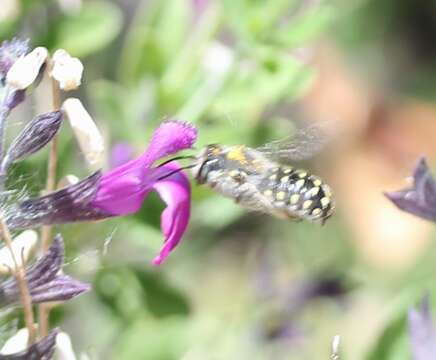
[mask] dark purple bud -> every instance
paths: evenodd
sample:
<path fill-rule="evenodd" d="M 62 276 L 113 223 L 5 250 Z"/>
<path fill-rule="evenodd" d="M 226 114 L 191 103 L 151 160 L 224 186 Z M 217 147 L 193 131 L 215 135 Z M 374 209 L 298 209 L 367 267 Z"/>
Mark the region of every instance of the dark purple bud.
<path fill-rule="evenodd" d="M 57 301 L 66 301 L 71 299 L 91 289 L 90 285 L 76 280 L 68 276 L 64 275 L 57 275 L 54 279 L 47 283 L 37 287 L 31 291 L 32 303 L 39 303 Z"/>
<path fill-rule="evenodd" d="M 56 338 L 59 332 L 59 329 L 53 329 L 47 336 L 41 339 L 34 343 L 29 347 L 25 350 L 18 353 L 6 355 L 0 355 L 0 360 L 49 360 L 53 357 L 55 349 Z"/>
<path fill-rule="evenodd" d="M 55 136 L 59 129 L 63 118 L 63 113 L 60 111 L 54 111 L 37 116 L 27 124 L 18 136 L 14 139 L 9 148 L 2 164 L 3 169 L 7 168 L 9 164 L 22 160 L 35 153 L 42 148 Z"/>
<path fill-rule="evenodd" d="M 25 269 L 26 278 L 31 298 L 33 303 L 37 303 L 57 301 L 66 301 L 90 289 L 89 285 L 78 281 L 66 275 L 61 274 L 60 272 L 64 259 L 64 246 L 62 238 L 59 233 L 55 238 L 47 253 L 32 266 Z M 18 303 L 19 299 L 19 289 L 17 284 L 15 278 L 11 278 L 0 285 L 0 302 L 4 305 L 9 305 Z"/>
<path fill-rule="evenodd" d="M 0 47 L 0 80 L 3 81 L 7 73 L 16 60 L 22 56 L 26 55 L 30 51 L 29 44 L 29 40 L 24 40 L 15 38 L 10 41 L 3 41 Z"/>
<path fill-rule="evenodd" d="M 410 338 L 411 348 L 414 360 L 431 360 L 436 359 L 436 330 L 433 324 L 431 316 L 428 295 L 422 301 L 419 309 L 413 308 L 409 310 L 408 319 L 409 334 Z"/>
<path fill-rule="evenodd" d="M 385 196 L 395 204 L 400 209 L 425 219 L 433 221 L 436 221 L 436 184 L 428 168 L 424 157 L 419 159 L 413 174 L 413 180 L 414 182 L 412 187 L 393 192 L 386 192 Z"/>
<path fill-rule="evenodd" d="M 6 220 L 7 224 L 10 229 L 23 229 L 37 227 L 43 225 L 50 225 L 67 223 L 79 221 L 90 221 L 103 219 L 114 216 L 91 206 L 90 203 L 93 199 L 97 190 L 102 173 L 98 171 L 88 177 L 75 184 L 41 197 L 25 200 L 7 209 Z"/>

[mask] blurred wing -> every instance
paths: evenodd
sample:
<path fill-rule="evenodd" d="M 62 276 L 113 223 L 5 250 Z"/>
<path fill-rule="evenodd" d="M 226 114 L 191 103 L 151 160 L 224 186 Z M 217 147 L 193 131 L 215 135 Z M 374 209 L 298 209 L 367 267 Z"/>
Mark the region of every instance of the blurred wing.
<path fill-rule="evenodd" d="M 326 124 L 322 123 L 317 123 L 297 130 L 297 132 L 293 135 L 280 140 L 270 142 L 255 149 L 267 157 L 273 160 L 281 162 L 294 161 L 301 161 L 312 157 L 320 152 L 326 145 L 331 137 L 328 133 Z"/>

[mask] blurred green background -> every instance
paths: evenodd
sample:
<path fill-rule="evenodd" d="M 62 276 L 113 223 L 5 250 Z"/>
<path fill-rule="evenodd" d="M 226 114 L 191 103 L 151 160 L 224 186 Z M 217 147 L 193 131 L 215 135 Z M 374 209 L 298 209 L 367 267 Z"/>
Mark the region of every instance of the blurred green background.
<path fill-rule="evenodd" d="M 107 165 L 109 169 L 113 145 L 127 142 L 137 155 L 144 150 L 152 130 L 165 118 L 173 117 L 194 123 L 199 129 L 198 149 L 209 143 L 256 145 L 295 134 L 296 124 L 303 127 L 313 122 L 326 122 L 337 135 L 313 160 L 300 164 L 330 182 L 337 197 L 337 213 L 325 226 L 288 222 L 263 215 L 249 213 L 207 189 L 193 184 L 192 220 L 182 243 L 160 268 L 149 263 L 162 244 L 158 218 L 164 206 L 156 195 L 148 198 L 139 214 L 100 223 L 61 226 L 67 246 L 66 272 L 93 283 L 93 291 L 52 311 L 52 323 L 70 333 L 76 353 L 87 353 L 91 359 L 328 359 L 334 334 L 341 335 L 341 359 L 410 359 L 406 322 L 407 310 L 435 287 L 435 232 L 430 224 L 399 212 L 383 197 L 382 192 L 403 187 L 418 155 L 436 155 L 434 137 L 436 58 L 436 6 L 432 1 L 392 0 L 319 1 L 315 0 L 167 0 L 134 0 L 102 1 L 80 0 L 1 0 L 0 40 L 16 36 L 29 37 L 34 46 L 47 46 L 51 51 L 61 47 L 83 60 L 85 67 L 83 86 L 73 95 L 81 98 L 107 139 Z M 44 186 L 47 152 L 43 152 L 13 169 L 14 186 L 25 186 L 36 193 Z M 59 175 L 74 174 L 84 177 L 89 172 L 67 125 L 61 133 Z M 14 114 L 12 130 L 36 114 L 47 94 L 39 88 L 27 102 L 24 110 Z"/>

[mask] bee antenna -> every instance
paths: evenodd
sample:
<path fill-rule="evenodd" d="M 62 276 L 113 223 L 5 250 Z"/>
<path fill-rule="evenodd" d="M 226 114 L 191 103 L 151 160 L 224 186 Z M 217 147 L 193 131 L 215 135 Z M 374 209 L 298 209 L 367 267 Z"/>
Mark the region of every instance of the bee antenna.
<path fill-rule="evenodd" d="M 192 165 L 188 165 L 175 170 L 171 171 L 168 173 L 162 176 L 157 179 L 159 181 L 169 177 L 174 174 L 180 172 L 180 171 L 192 168 L 196 166 L 196 164 L 190 164 Z"/>
<path fill-rule="evenodd" d="M 157 166 L 157 167 L 161 167 L 169 163 L 177 160 L 188 159 L 195 159 L 196 157 L 192 155 L 186 155 L 182 156 L 178 156 L 167 160 Z"/>

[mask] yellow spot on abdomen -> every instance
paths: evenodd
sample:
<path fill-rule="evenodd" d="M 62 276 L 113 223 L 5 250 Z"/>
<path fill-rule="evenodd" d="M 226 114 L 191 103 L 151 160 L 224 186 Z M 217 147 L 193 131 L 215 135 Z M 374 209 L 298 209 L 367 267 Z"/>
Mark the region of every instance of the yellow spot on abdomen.
<path fill-rule="evenodd" d="M 321 204 L 323 208 L 327 207 L 330 203 L 331 201 L 329 197 L 323 197 L 320 201 Z"/>
<path fill-rule="evenodd" d="M 321 214 L 322 210 L 320 208 L 316 208 L 314 209 L 313 209 L 311 214 L 314 216 L 316 216 L 320 214 Z"/>
<path fill-rule="evenodd" d="M 284 200 L 286 196 L 286 193 L 282 191 L 278 192 L 276 195 L 276 199 L 279 200 Z"/>
<path fill-rule="evenodd" d="M 268 197 L 271 197 L 273 194 L 272 190 L 268 189 L 266 190 L 265 190 L 263 194 Z"/>
<path fill-rule="evenodd" d="M 313 202 L 311 200 L 308 200 L 304 201 L 302 208 L 303 206 L 303 209 L 307 209 L 311 206 Z"/>
<path fill-rule="evenodd" d="M 298 194 L 293 194 L 292 196 L 291 194 L 290 200 L 290 204 L 294 205 L 297 204 L 298 200 L 299 202 L 300 195 Z"/>

